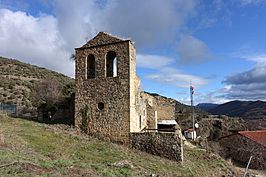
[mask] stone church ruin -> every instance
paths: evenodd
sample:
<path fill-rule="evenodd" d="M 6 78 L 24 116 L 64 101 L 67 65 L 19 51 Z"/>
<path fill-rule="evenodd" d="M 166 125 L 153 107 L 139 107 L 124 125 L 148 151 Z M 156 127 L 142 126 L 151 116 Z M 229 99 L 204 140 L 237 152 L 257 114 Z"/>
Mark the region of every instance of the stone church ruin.
<path fill-rule="evenodd" d="M 167 145 L 164 149 L 164 152 L 169 151 L 171 158 L 171 154 L 175 154 L 173 158 L 177 160 L 182 160 L 182 147 L 181 132 L 177 123 L 173 120 L 171 125 L 163 126 L 172 129 L 172 132 L 164 135 L 158 132 L 158 122 L 162 123 L 166 119 L 174 119 L 175 110 L 170 109 L 161 113 L 162 107 L 156 99 L 151 95 L 141 91 L 141 83 L 140 79 L 136 74 L 136 50 L 132 41 L 118 38 L 110 35 L 104 32 L 101 32 L 81 47 L 75 49 L 76 53 L 75 88 L 75 126 L 89 134 L 103 139 L 107 139 L 111 141 L 129 145 L 141 150 L 146 148 L 144 146 L 162 149 L 160 145 L 167 141 Z M 153 153 L 157 155 L 164 154 L 155 150 Z M 157 142 L 156 146 L 151 142 Z M 170 155 L 166 153 L 167 158 Z M 158 140 L 163 143 L 158 143 Z"/>

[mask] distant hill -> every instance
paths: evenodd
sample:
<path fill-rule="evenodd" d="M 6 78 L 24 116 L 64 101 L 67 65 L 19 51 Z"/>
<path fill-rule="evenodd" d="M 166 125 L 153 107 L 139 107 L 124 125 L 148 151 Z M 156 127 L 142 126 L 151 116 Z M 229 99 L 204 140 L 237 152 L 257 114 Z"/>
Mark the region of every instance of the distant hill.
<path fill-rule="evenodd" d="M 13 104 L 17 105 L 21 108 L 35 109 L 31 97 L 34 86 L 39 83 L 45 80 L 50 81 L 55 81 L 59 83 L 64 86 L 74 81 L 73 79 L 62 74 L 40 67 L 25 63 L 19 61 L 14 59 L 10 59 L 2 57 L 0 57 L 0 103 Z"/>
<path fill-rule="evenodd" d="M 232 117 L 240 117 L 246 119 L 257 119 L 266 118 L 266 102 L 262 101 L 232 101 L 220 105 L 208 111 L 212 114 L 219 115 L 226 115 Z"/>
<path fill-rule="evenodd" d="M 205 111 L 210 111 L 212 109 L 217 108 L 215 107 L 219 106 L 219 104 L 207 103 L 201 103 L 196 106 L 197 107 Z"/>

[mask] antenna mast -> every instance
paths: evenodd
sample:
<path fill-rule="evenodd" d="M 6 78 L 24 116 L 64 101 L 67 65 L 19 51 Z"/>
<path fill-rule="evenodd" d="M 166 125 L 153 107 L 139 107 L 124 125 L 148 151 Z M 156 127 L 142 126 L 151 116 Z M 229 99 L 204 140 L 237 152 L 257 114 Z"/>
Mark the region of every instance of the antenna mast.
<path fill-rule="evenodd" d="M 190 95 L 191 101 L 192 115 L 193 129 L 192 135 L 192 139 L 195 140 L 195 122 L 194 107 L 193 96 L 194 92 L 194 88 L 191 83 L 191 80 L 190 83 Z"/>

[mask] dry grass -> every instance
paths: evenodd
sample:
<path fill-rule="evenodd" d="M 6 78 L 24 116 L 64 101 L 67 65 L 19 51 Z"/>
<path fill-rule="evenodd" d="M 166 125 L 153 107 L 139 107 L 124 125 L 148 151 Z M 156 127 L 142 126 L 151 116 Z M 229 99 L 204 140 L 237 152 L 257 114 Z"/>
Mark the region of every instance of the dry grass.
<path fill-rule="evenodd" d="M 163 176 L 221 176 L 230 173 L 229 166 L 220 157 L 210 154 L 206 154 L 203 150 L 185 148 L 185 160 L 182 164 L 145 153 L 129 149 L 126 147 L 98 140 L 85 135 L 78 135 L 78 132 L 73 128 L 65 126 L 57 126 L 41 124 L 25 120 L 10 118 L 4 115 L 0 114 L 0 177 L 11 176 L 102 176 L 149 176 L 153 174 Z M 122 164 L 118 166 L 116 162 L 121 162 Z M 124 161 L 130 164 L 123 165 Z"/>

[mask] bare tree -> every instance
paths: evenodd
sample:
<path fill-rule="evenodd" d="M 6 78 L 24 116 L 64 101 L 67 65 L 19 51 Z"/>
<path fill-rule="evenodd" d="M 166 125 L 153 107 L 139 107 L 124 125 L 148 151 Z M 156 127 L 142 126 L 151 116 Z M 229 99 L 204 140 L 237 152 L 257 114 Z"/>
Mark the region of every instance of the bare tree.
<path fill-rule="evenodd" d="M 75 61 L 76 59 L 76 57 L 74 53 L 71 54 L 69 59 L 72 61 Z"/>
<path fill-rule="evenodd" d="M 45 103 L 55 103 L 61 101 L 63 98 L 62 91 L 63 87 L 61 83 L 56 80 L 43 80 L 40 82 L 36 82 L 33 88 L 31 96 L 32 101 L 34 105 L 35 106 L 37 107 Z"/>

